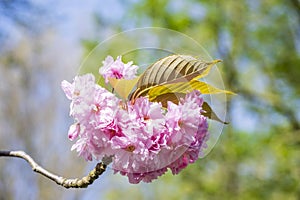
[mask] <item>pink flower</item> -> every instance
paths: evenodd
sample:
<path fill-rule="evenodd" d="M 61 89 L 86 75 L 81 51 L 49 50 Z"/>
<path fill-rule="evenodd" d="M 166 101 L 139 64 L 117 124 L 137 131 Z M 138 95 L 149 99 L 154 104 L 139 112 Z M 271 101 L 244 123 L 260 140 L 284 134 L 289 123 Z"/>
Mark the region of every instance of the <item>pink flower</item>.
<path fill-rule="evenodd" d="M 137 98 L 133 106 L 132 107 L 134 113 L 135 111 L 138 120 L 143 124 L 142 129 L 143 127 L 143 132 L 147 137 L 148 138 L 152 137 L 154 135 L 159 134 L 165 131 L 166 127 L 165 126 L 165 118 L 162 112 L 162 108 L 161 104 L 154 102 L 150 102 L 147 98 L 143 97 Z M 128 105 L 129 109 L 132 105 Z"/>
<path fill-rule="evenodd" d="M 132 61 L 127 63 L 126 64 L 121 61 L 122 56 L 118 56 L 116 60 L 114 61 L 113 57 L 109 56 L 107 56 L 105 60 L 101 63 L 103 63 L 103 66 L 99 69 L 99 73 L 105 78 L 105 82 L 108 83 L 108 78 L 125 79 L 132 79 L 136 77 L 136 73 L 138 68 L 138 66 L 134 65 L 131 64 L 133 63 Z"/>
<path fill-rule="evenodd" d="M 142 173 L 131 173 L 121 174 L 128 176 L 129 183 L 136 184 L 142 181 L 147 183 L 151 182 L 155 179 L 156 179 L 160 176 L 166 173 L 168 169 L 169 168 L 165 167 L 164 168 L 153 171 Z"/>
<path fill-rule="evenodd" d="M 87 75 L 77 76 L 75 77 L 72 83 L 70 83 L 64 80 L 61 85 L 61 86 L 67 97 L 69 99 L 72 101 L 70 105 L 70 115 L 75 118 L 79 117 L 80 118 L 85 117 L 85 115 L 89 109 L 89 105 L 91 104 L 93 100 L 93 96 L 95 89 L 95 79 L 93 75 L 91 74 L 85 74 Z"/>
<path fill-rule="evenodd" d="M 71 100 L 70 110 L 70 114 L 74 119 L 74 124 L 70 126 L 68 136 L 71 141 L 78 139 L 72 147 L 72 150 L 76 150 L 80 156 L 89 161 L 94 159 L 100 160 L 106 157 L 112 157 L 112 166 L 115 172 L 128 177 L 130 183 L 149 182 L 163 175 L 169 168 L 173 174 L 177 174 L 186 167 L 197 160 L 199 155 L 205 147 L 205 143 L 208 138 L 208 131 L 207 118 L 201 115 L 202 105 L 203 101 L 198 91 L 193 91 L 180 100 L 178 105 L 168 101 L 168 109 L 162 108 L 162 104 L 155 102 L 150 102 L 148 98 L 142 97 L 136 99 L 134 105 L 130 102 L 123 102 L 114 95 L 102 87 L 95 83 L 95 79 L 92 73 L 80 76 L 76 76 L 72 83 L 65 81 L 62 82 L 62 88 L 66 94 L 67 98 Z M 129 76 L 121 73 L 131 65 L 131 63 L 127 64 L 122 63 L 119 56 L 115 62 L 110 56 L 106 58 L 102 72 L 106 70 L 106 77 L 125 78 Z"/>
<path fill-rule="evenodd" d="M 99 85 L 95 85 L 95 90 L 93 96 L 93 100 L 90 108 L 91 108 L 89 123 L 94 126 L 95 129 L 99 129 L 104 130 L 109 124 L 113 123 L 120 101 L 115 95 L 109 92 L 105 89 L 99 86 Z"/>
<path fill-rule="evenodd" d="M 139 171 L 141 165 L 144 165 L 144 162 L 148 155 L 148 151 L 146 147 L 147 135 L 143 129 L 145 126 L 144 122 L 141 119 L 130 104 L 128 104 L 127 110 L 121 109 L 117 112 L 116 117 L 116 121 L 118 125 L 118 129 L 122 132 L 117 135 L 111 139 L 111 146 L 115 151 L 113 167 L 116 171 L 127 172 L 132 172 Z"/>
<path fill-rule="evenodd" d="M 88 138 L 82 138 L 80 139 L 73 145 L 71 149 L 72 151 L 76 149 L 76 150 L 79 154 L 80 156 L 84 157 L 84 158 L 87 162 L 88 160 L 91 161 L 92 159 L 92 155 L 89 149 L 90 148 L 89 145 Z"/>
<path fill-rule="evenodd" d="M 172 109 L 167 113 L 169 120 L 170 127 L 176 127 L 176 129 L 173 128 L 176 139 L 173 138 L 172 142 L 177 142 L 179 147 L 180 146 L 186 147 L 184 151 L 177 160 L 173 162 L 168 166 L 171 170 L 173 174 L 177 174 L 189 164 L 195 162 L 198 158 L 200 151 L 205 147 L 205 143 L 208 138 L 208 129 L 207 118 L 199 114 L 202 108 L 203 99 L 199 97 L 200 93 L 198 91 L 194 91 L 186 95 L 185 99 L 182 99 L 180 103 L 177 108 L 181 114 L 179 118 L 172 115 Z M 178 134 L 179 131 L 182 134 Z M 172 152 L 173 154 L 176 150 Z"/>
<path fill-rule="evenodd" d="M 102 159 L 103 156 L 108 155 L 108 156 L 112 155 L 109 141 L 110 137 L 105 130 L 109 125 L 114 123 L 115 113 L 119 105 L 120 100 L 113 94 L 109 92 L 95 83 L 95 77 L 91 74 L 84 75 L 75 77 L 73 83 L 65 81 L 62 82 L 62 87 L 68 99 L 72 100 L 70 108 L 70 115 L 75 119 L 75 124 L 70 127 L 68 135 L 70 140 L 79 139 L 74 146 L 73 144 L 72 150 L 76 149 L 79 153 L 82 156 L 87 160 L 92 160 L 93 156 L 98 159 Z"/>
<path fill-rule="evenodd" d="M 120 101 L 115 95 L 109 92 L 95 83 L 95 77 L 91 74 L 87 74 L 82 76 L 76 76 L 72 84 L 66 81 L 62 81 L 62 88 L 69 99 L 72 100 L 70 108 L 70 115 L 82 124 L 91 124 L 98 128 L 102 128 L 106 126 L 113 121 L 115 111 L 116 111 Z"/>
<path fill-rule="evenodd" d="M 184 145 L 189 146 L 195 139 L 195 134 L 199 128 L 200 118 L 200 114 L 202 103 L 202 98 L 199 97 L 200 93 L 195 91 L 194 91 L 186 95 L 185 99 L 181 99 L 181 101 L 178 106 L 172 103 L 173 102 L 168 102 L 168 111 L 166 115 L 166 120 L 167 126 L 171 135 L 172 143 L 176 143 L 178 145 Z"/>
<path fill-rule="evenodd" d="M 158 135 L 166 129 L 165 124 L 164 116 L 162 113 L 162 109 L 160 104 L 151 102 L 146 98 L 139 98 L 134 105 L 127 103 L 126 110 L 123 109 L 119 110 L 116 116 L 116 120 L 122 133 L 118 136 L 113 137 L 111 141 L 111 147 L 116 151 L 113 160 L 113 167 L 115 171 L 127 176 L 134 177 L 142 177 L 150 171 L 157 170 L 156 166 L 153 162 L 153 158 L 154 154 L 150 152 L 150 148 L 152 147 L 154 142 L 150 141 L 157 138 L 151 136 Z M 131 182 L 136 182 L 137 179 L 133 179 L 129 178 Z M 158 126 L 154 128 L 152 124 L 157 124 Z"/>
<path fill-rule="evenodd" d="M 94 89 L 95 81 L 95 77 L 91 74 L 86 74 L 84 75 L 75 77 L 72 83 L 67 82 L 66 80 L 62 81 L 61 86 L 66 95 L 68 99 L 75 101 L 76 100 L 80 100 L 83 98 L 87 98 L 90 91 Z"/>

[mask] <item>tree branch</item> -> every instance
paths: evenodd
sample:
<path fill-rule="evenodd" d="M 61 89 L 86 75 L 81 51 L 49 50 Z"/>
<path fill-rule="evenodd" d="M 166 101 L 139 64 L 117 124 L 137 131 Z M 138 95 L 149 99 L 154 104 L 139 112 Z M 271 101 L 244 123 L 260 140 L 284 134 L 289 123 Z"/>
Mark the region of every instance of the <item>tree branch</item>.
<path fill-rule="evenodd" d="M 101 162 L 97 163 L 97 164 L 93 170 L 86 176 L 80 179 L 76 178 L 77 179 L 68 179 L 54 174 L 43 168 L 36 163 L 33 159 L 33 158 L 23 151 L 0 151 L 0 157 L 16 157 L 21 158 L 27 161 L 31 166 L 33 171 L 39 173 L 44 176 L 50 179 L 60 185 L 66 188 L 85 188 L 89 186 L 91 184 L 105 171 L 108 164 L 111 163 L 111 157 L 106 158 Z"/>

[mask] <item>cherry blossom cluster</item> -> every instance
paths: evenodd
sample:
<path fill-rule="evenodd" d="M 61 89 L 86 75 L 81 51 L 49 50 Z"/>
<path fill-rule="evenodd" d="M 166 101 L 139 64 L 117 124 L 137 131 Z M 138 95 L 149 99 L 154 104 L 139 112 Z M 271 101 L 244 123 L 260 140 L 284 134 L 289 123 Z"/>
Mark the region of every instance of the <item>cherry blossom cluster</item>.
<path fill-rule="evenodd" d="M 176 104 L 169 102 L 165 109 L 159 102 L 151 102 L 145 97 L 141 97 L 135 100 L 135 102 L 121 100 L 117 96 L 96 83 L 94 75 L 90 74 L 80 75 L 75 77 L 72 83 L 65 81 L 62 82 L 62 88 L 66 95 L 71 101 L 70 108 L 70 114 L 74 119 L 75 123 L 71 125 L 68 134 L 69 139 L 77 142 L 72 146 L 72 150 L 76 150 L 86 160 L 92 161 L 94 159 L 100 161 L 106 157 L 112 157 L 112 167 L 115 172 L 128 177 L 130 183 L 149 182 L 164 174 L 169 168 L 173 174 L 177 174 L 189 164 L 195 162 L 205 146 L 205 143 L 208 138 L 208 129 L 207 118 L 200 114 L 201 113 L 203 100 L 199 91 L 193 91 L 189 93 Z M 99 71 L 106 81 L 110 77 L 131 79 L 135 77 L 135 74 L 138 67 L 132 64 L 132 62 L 126 64 L 121 61 L 121 56 L 115 62 L 112 57 L 107 57 Z"/>

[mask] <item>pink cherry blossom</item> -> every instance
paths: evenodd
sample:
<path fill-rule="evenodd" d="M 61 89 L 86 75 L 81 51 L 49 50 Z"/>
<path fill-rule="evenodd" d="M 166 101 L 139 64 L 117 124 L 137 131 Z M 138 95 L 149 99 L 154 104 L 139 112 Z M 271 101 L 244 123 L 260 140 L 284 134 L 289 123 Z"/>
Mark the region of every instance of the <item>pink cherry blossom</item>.
<path fill-rule="evenodd" d="M 164 168 L 153 171 L 142 173 L 131 173 L 121 174 L 128 176 L 129 183 L 136 184 L 142 181 L 147 183 L 151 182 L 155 179 L 156 179 L 160 176 L 161 176 L 167 172 L 168 168 L 166 167 L 164 167 Z"/>
<path fill-rule="evenodd" d="M 182 100 L 178 106 L 181 110 L 182 113 L 180 119 L 176 119 L 177 123 L 180 122 L 180 126 L 181 128 L 177 131 L 181 130 L 184 137 L 181 137 L 181 141 L 179 142 L 180 146 L 180 142 L 184 143 L 182 144 L 187 147 L 185 151 L 176 161 L 172 163 L 168 166 L 171 170 L 173 174 L 177 174 L 189 164 L 195 162 L 198 158 L 200 152 L 203 148 L 205 143 L 208 138 L 208 129 L 207 118 L 198 114 L 200 111 L 203 102 L 203 98 L 199 98 L 200 93 L 198 91 L 194 91 L 188 94 L 187 94 L 184 100 Z M 196 110 L 198 112 L 192 112 Z M 174 120 L 173 122 L 170 124 L 174 124 Z"/>
<path fill-rule="evenodd" d="M 120 101 L 115 95 L 109 92 L 95 83 L 95 79 L 92 73 L 80 76 L 76 76 L 72 83 L 65 81 L 62 82 L 62 87 L 68 99 L 72 100 L 70 108 L 70 115 L 75 119 L 75 124 L 71 126 L 68 133 L 70 140 L 73 140 L 79 138 L 72 148 L 74 151 L 75 149 L 87 160 L 92 160 L 92 156 L 96 157 L 100 159 L 107 154 L 111 153 L 109 145 L 109 141 L 110 136 L 105 132 L 107 127 L 111 124 L 113 124 L 115 112 L 116 112 Z"/>
<path fill-rule="evenodd" d="M 71 141 L 76 141 L 71 150 L 76 150 L 85 160 L 90 161 L 94 159 L 99 161 L 106 157 L 112 157 L 112 167 L 115 173 L 119 173 L 124 176 L 127 176 L 130 183 L 149 182 L 163 175 L 169 168 L 173 174 L 177 174 L 190 164 L 195 162 L 206 146 L 206 142 L 208 138 L 208 129 L 207 118 L 201 115 L 203 100 L 199 91 L 193 91 L 189 93 L 176 104 L 168 101 L 167 108 L 163 108 L 161 104 L 156 102 L 150 102 L 147 97 L 141 97 L 136 99 L 134 103 L 130 101 L 124 102 L 112 93 L 95 83 L 95 77 L 91 74 L 88 74 L 80 76 L 76 76 L 71 84 L 64 80 L 61 85 L 66 97 L 71 100 L 70 109 L 70 114 L 74 119 L 74 124 L 70 126 L 68 136 Z M 115 61 L 109 55 L 103 62 L 104 66 L 99 70 L 107 82 L 109 77 L 130 79 L 134 77 L 138 66 L 132 66 L 132 62 L 124 64 L 119 56 Z"/>
<path fill-rule="evenodd" d="M 112 56 L 107 56 L 105 60 L 101 63 L 103 63 L 103 66 L 99 68 L 99 73 L 105 78 L 105 82 L 108 83 L 108 78 L 112 78 L 121 79 L 121 78 L 126 79 L 132 79 L 136 77 L 138 66 L 134 65 L 132 65 L 133 63 L 132 61 L 127 63 L 126 64 L 121 61 L 122 57 L 120 56 L 119 55 L 115 61 Z"/>
<path fill-rule="evenodd" d="M 76 148 L 76 150 L 80 156 L 82 156 L 85 160 L 90 161 L 92 160 L 92 155 L 90 150 L 89 149 L 89 145 L 88 138 L 81 138 L 72 146 L 71 150 L 75 150 Z"/>

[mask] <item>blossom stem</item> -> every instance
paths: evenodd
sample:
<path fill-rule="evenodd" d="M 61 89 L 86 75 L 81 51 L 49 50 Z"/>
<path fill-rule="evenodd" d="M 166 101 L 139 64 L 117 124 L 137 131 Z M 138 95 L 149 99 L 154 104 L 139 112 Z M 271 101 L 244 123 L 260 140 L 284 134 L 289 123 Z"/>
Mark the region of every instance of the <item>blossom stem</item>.
<path fill-rule="evenodd" d="M 25 160 L 29 163 L 32 168 L 33 171 L 42 175 L 50 179 L 60 185 L 66 188 L 85 188 L 89 186 L 91 184 L 105 171 L 107 166 L 109 163 L 104 161 L 104 163 L 102 162 L 97 163 L 97 164 L 93 170 L 86 176 L 80 179 L 76 178 L 77 179 L 68 179 L 54 174 L 43 168 L 36 163 L 33 158 L 23 151 L 1 151 L 0 149 L 0 157 L 14 157 L 21 158 Z"/>

